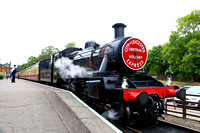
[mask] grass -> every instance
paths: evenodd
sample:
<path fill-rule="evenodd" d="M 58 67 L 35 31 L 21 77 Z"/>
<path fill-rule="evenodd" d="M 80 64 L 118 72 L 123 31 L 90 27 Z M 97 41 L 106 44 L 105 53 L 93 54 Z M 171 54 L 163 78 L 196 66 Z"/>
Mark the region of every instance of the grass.
<path fill-rule="evenodd" d="M 193 84 L 200 85 L 200 83 L 198 82 L 182 82 L 176 81 L 172 81 L 173 84 L 175 84 L 179 85 L 183 87 L 184 85 Z M 158 80 L 160 81 L 165 84 L 166 84 L 166 81 L 164 80 Z"/>

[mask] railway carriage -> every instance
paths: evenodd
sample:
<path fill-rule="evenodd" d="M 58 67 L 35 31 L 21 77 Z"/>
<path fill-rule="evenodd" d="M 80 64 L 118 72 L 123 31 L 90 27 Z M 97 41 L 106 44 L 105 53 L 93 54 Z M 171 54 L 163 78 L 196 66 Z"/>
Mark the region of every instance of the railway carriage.
<path fill-rule="evenodd" d="M 35 81 L 39 81 L 39 63 L 37 63 L 28 68 L 19 72 L 20 73 L 20 77 L 24 79 L 34 80 Z"/>
<path fill-rule="evenodd" d="M 20 78 L 25 79 L 36 81 L 47 82 L 49 82 L 50 84 L 51 80 L 51 65 L 50 61 L 51 61 L 50 59 L 47 59 L 43 60 L 23 70 L 19 72 L 20 74 Z"/>

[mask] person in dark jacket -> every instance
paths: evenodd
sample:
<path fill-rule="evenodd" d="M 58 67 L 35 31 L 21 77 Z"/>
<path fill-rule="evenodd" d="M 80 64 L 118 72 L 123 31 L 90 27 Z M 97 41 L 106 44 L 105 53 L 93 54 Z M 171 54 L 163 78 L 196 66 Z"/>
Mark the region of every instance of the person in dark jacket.
<path fill-rule="evenodd" d="M 10 83 L 15 83 L 15 76 L 16 70 L 16 66 L 15 64 L 12 70 L 12 82 Z"/>
<path fill-rule="evenodd" d="M 12 68 L 11 67 L 9 73 L 10 73 L 9 77 L 12 81 Z"/>

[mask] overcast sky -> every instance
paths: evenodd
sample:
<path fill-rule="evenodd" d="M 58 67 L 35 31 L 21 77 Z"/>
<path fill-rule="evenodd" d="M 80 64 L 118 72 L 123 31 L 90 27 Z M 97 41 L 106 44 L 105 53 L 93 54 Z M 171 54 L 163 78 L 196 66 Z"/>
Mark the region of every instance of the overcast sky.
<path fill-rule="evenodd" d="M 60 49 L 58 50 L 63 50 L 65 45 L 70 42 L 76 42 L 77 46 L 83 48 L 86 41 L 93 40 L 102 45 L 113 40 L 114 38 L 114 30 L 111 26 L 116 23 L 123 23 L 127 25 L 125 32 L 125 36 L 131 36 L 140 39 L 146 45 L 147 49 L 151 49 L 153 46 L 166 43 L 168 41 L 171 31 L 176 29 L 176 20 L 179 18 L 191 13 L 191 11 L 200 9 L 200 0 L 144 0 L 68 0 L 0 0 L 0 63 L 10 63 L 20 65 L 27 62 L 28 57 L 33 56 L 38 57 L 42 49 L 48 46 L 53 46 Z"/>

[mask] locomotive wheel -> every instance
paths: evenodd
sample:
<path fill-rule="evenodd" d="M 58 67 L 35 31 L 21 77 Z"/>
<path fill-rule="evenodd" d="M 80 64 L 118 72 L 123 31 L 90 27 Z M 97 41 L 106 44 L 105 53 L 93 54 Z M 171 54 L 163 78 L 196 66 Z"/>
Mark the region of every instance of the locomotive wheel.
<path fill-rule="evenodd" d="M 164 99 L 162 99 L 160 103 L 160 107 L 159 110 L 161 114 L 164 114 L 164 110 L 165 108 L 164 103 Z"/>
<path fill-rule="evenodd" d="M 61 88 L 63 84 L 63 80 L 60 78 L 58 78 L 56 84 L 57 87 Z"/>
<path fill-rule="evenodd" d="M 118 112 L 120 112 L 119 122 L 122 124 L 127 125 L 129 125 L 133 120 L 133 115 L 131 107 L 128 105 L 121 105 L 121 106 L 123 110 Z"/>
<path fill-rule="evenodd" d="M 71 82 L 69 87 L 72 92 L 75 93 L 76 91 L 75 85 L 72 83 Z"/>
<path fill-rule="evenodd" d="M 130 120 L 132 117 L 132 112 L 130 106 L 126 106 L 124 110 L 125 111 L 124 116 L 126 120 Z"/>

